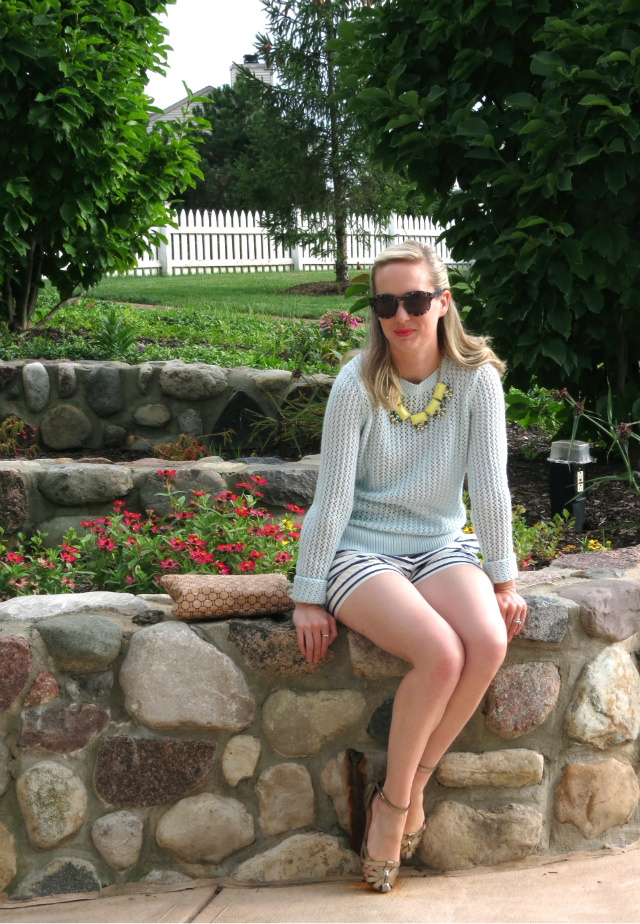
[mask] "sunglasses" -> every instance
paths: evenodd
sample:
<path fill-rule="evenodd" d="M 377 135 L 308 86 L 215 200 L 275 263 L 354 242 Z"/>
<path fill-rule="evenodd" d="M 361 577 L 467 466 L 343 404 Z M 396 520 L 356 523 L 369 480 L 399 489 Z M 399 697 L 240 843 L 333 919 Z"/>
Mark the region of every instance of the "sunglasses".
<path fill-rule="evenodd" d="M 445 290 L 438 290 L 434 292 L 418 291 L 405 293 L 402 297 L 389 294 L 383 294 L 375 295 L 369 298 L 370 307 L 378 318 L 387 319 L 394 317 L 398 309 L 400 302 L 402 302 L 407 313 L 412 316 L 420 316 L 426 314 L 430 308 L 432 299 L 442 295 Z"/>

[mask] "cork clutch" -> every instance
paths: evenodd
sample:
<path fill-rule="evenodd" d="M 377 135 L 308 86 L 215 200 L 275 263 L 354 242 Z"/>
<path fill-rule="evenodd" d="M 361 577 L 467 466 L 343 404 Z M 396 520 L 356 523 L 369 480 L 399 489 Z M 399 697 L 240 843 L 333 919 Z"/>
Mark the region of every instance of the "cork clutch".
<path fill-rule="evenodd" d="M 220 619 L 232 617 L 262 616 L 285 612 L 293 608 L 294 604 L 289 595 L 287 577 L 281 573 L 253 575 L 204 575 L 200 574 L 166 575 L 159 581 L 174 600 L 173 615 L 180 619 Z"/>

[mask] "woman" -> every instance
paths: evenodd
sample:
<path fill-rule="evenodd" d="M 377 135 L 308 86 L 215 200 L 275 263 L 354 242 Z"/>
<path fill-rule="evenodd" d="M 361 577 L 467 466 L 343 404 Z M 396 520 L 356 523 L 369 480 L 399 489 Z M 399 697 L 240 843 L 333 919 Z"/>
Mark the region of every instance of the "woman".
<path fill-rule="evenodd" d="M 515 589 L 517 566 L 512 546 L 510 497 L 506 475 L 507 452 L 503 394 L 500 379 L 504 367 L 483 339 L 465 333 L 450 293 L 446 267 L 431 249 L 411 240 L 385 249 L 373 263 L 369 346 L 341 370 L 332 389 L 325 414 L 320 471 L 314 502 L 304 520 L 293 597 L 297 604 L 293 616 L 301 651 L 308 661 L 319 662 L 337 635 L 336 619 L 412 666 L 398 687 L 393 706 L 384 788 L 373 782 L 365 792 L 367 823 L 362 850 L 364 878 L 377 891 L 390 891 L 402 859 L 411 858 L 424 831 L 423 789 L 441 757 L 475 711 L 504 657 L 507 644 L 525 623 L 526 605 Z M 462 496 L 465 473 L 468 480 L 472 521 L 484 562 L 479 566 L 476 539 L 461 532 L 466 519 Z"/>

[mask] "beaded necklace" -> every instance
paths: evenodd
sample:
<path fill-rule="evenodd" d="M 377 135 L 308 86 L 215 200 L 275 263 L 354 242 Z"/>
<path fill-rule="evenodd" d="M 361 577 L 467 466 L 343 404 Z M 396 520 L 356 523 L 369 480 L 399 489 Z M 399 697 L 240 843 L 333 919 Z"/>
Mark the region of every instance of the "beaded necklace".
<path fill-rule="evenodd" d="M 434 417 L 439 418 L 443 416 L 446 410 L 446 406 L 453 394 L 453 388 L 440 381 L 442 358 L 438 367 L 437 380 L 431 399 L 423 411 L 413 414 L 407 410 L 402 401 L 402 395 L 398 397 L 396 408 L 390 411 L 390 417 L 393 423 L 401 423 L 409 419 L 415 430 L 423 430 L 427 428 Z"/>

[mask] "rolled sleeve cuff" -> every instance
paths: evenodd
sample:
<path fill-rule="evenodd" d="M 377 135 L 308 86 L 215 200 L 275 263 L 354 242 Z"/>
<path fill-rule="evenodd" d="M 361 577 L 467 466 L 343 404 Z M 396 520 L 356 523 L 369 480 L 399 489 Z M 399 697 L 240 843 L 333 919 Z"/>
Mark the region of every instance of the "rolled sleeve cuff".
<path fill-rule="evenodd" d="M 292 598 L 296 603 L 308 603 L 317 604 L 323 606 L 326 601 L 326 597 L 327 581 L 303 577 L 296 575 L 294 578 Z"/>
<path fill-rule="evenodd" d="M 517 560 L 515 554 L 512 553 L 508 558 L 490 561 L 485 560 L 482 564 L 483 569 L 490 579 L 493 584 L 503 583 L 511 580 L 515 580 L 518 574 Z"/>

